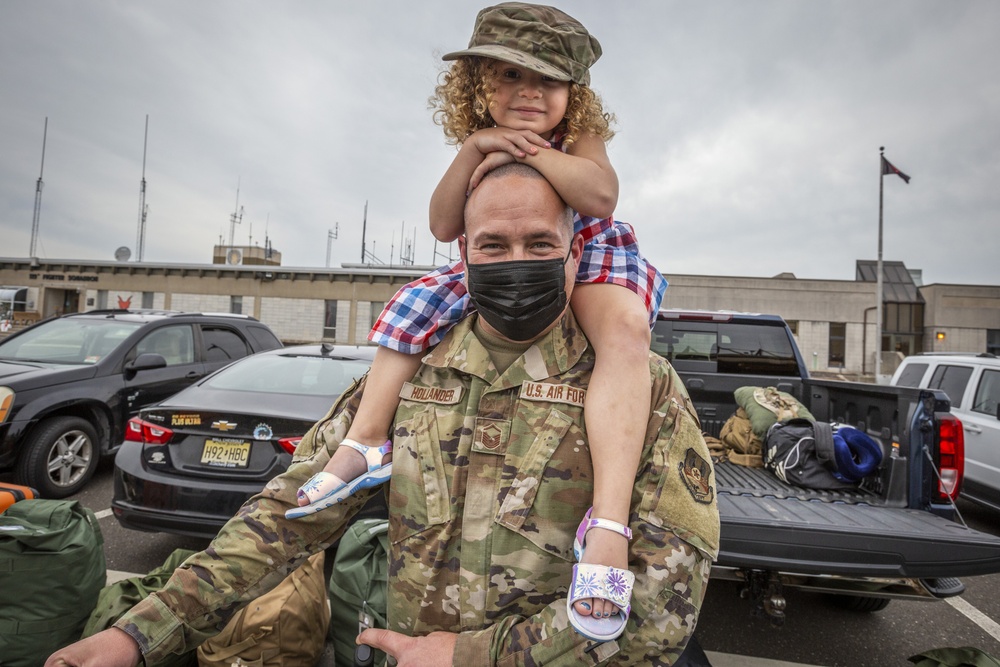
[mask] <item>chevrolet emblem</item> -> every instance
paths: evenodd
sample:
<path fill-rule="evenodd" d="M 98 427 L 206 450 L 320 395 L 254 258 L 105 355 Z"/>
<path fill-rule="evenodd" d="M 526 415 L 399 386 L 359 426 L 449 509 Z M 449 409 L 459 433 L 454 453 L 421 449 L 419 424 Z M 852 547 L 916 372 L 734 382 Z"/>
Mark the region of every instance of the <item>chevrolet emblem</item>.
<path fill-rule="evenodd" d="M 237 423 L 233 423 L 223 420 L 219 420 L 221 421 L 216 421 L 211 424 L 211 428 L 219 430 L 224 432 L 233 430 L 237 427 Z"/>

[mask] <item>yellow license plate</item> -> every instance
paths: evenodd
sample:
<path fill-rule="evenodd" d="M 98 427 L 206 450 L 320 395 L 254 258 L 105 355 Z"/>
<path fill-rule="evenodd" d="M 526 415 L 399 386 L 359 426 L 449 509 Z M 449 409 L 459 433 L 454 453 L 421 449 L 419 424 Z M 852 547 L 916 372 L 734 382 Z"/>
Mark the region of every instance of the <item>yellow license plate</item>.
<path fill-rule="evenodd" d="M 248 467 L 251 443 L 247 441 L 231 439 L 209 439 L 205 441 L 201 458 L 201 463 L 207 465 L 216 467 L 235 468 Z"/>

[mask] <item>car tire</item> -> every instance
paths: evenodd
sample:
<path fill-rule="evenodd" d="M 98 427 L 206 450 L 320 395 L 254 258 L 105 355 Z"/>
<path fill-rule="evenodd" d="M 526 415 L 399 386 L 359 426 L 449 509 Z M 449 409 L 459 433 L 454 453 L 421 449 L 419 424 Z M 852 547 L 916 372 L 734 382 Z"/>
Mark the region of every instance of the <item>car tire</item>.
<path fill-rule="evenodd" d="M 20 479 L 26 484 L 38 490 L 43 498 L 64 498 L 81 490 L 93 475 L 100 457 L 100 449 L 96 431 L 90 423 L 78 417 L 64 416 L 50 418 L 40 423 L 29 438 L 26 449 L 21 456 L 18 470 Z"/>
<path fill-rule="evenodd" d="M 880 611 L 886 608 L 889 604 L 891 600 L 888 598 L 845 595 L 832 595 L 832 599 L 837 606 L 843 609 L 855 612 L 868 613 Z"/>

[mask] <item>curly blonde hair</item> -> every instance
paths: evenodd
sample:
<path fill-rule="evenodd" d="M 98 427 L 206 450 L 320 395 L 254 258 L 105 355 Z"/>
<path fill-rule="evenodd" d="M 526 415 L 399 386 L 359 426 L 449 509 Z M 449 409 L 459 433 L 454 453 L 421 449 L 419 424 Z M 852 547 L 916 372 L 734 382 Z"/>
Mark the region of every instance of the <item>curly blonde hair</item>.
<path fill-rule="evenodd" d="M 466 56 L 456 59 L 448 70 L 443 71 L 439 77 L 439 82 L 428 101 L 435 123 L 441 125 L 448 144 L 461 144 L 476 131 L 497 125 L 489 113 L 489 106 L 495 89 L 493 83 L 497 77 L 496 60 L 482 57 Z M 585 134 L 597 135 L 607 142 L 615 135 L 611 126 L 616 120 L 614 115 L 604 111 L 601 97 L 588 86 L 569 81 L 569 93 L 566 114 L 554 131 L 564 135 L 563 143 L 568 146 Z"/>

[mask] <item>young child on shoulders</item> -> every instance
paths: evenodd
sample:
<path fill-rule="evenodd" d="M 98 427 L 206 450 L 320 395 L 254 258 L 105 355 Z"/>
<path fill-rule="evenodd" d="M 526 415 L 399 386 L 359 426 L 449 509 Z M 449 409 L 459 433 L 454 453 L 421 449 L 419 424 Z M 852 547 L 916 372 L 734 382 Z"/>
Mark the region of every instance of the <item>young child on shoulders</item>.
<path fill-rule="evenodd" d="M 526 163 L 541 172 L 575 213 L 574 230 L 586 243 L 571 301 L 574 314 L 595 351 L 595 365 L 583 408 L 594 473 L 594 502 L 578 532 L 574 547 L 578 560 L 568 600 L 571 623 L 582 634 L 601 641 L 619 636 L 627 620 L 629 595 L 618 586 L 576 586 L 581 580 L 627 581 L 630 499 L 644 438 L 651 392 L 648 362 L 650 331 L 667 282 L 640 254 L 632 227 L 611 218 L 618 200 L 618 182 L 604 145 L 614 134 L 599 96 L 590 87 L 589 69 L 602 53 L 599 42 L 577 21 L 554 7 L 508 2 L 480 11 L 468 49 L 443 56 L 454 64 L 444 73 L 431 101 L 448 142 L 461 148 L 434 192 L 430 204 L 430 227 L 436 238 L 449 243 L 464 233 L 463 211 L 467 195 L 488 171 L 513 161 Z M 405 286 L 386 307 L 369 338 L 380 345 L 355 420 L 326 468 L 299 489 L 299 509 L 288 511 L 290 517 L 303 516 L 333 505 L 357 490 L 385 482 L 391 474 L 391 442 L 387 438 L 403 384 L 415 374 L 423 354 L 474 307 L 463 284 L 464 264 L 459 260 Z M 516 340 L 513 326 L 505 337 Z"/>

